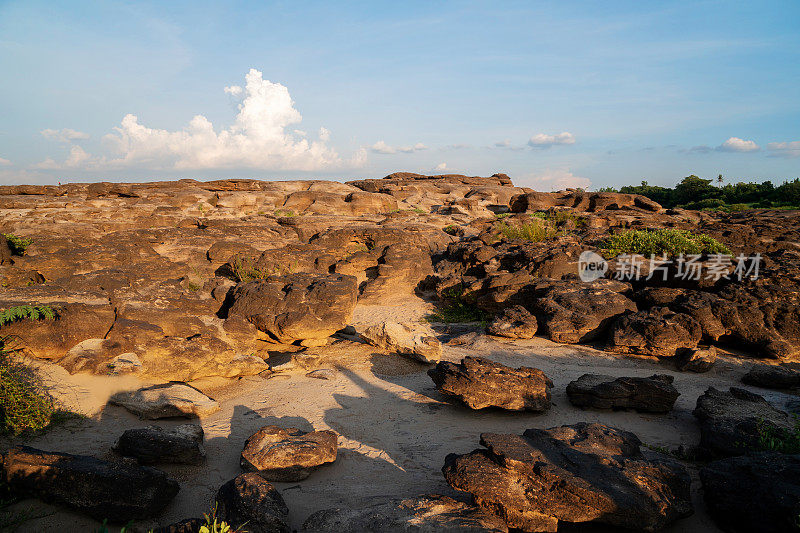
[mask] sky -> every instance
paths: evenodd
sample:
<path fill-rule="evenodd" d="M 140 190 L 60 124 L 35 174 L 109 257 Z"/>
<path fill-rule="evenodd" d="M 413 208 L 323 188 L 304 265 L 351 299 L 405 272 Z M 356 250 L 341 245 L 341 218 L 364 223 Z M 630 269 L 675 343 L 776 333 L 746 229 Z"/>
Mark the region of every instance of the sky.
<path fill-rule="evenodd" d="M 383 176 L 396 171 L 482 175 L 504 172 L 518 185 L 543 190 L 647 183 L 672 186 L 689 173 L 711 178 L 721 173 L 728 182 L 773 180 L 776 184 L 800 175 L 800 1 L 685 1 L 303 2 L 158 2 L 0 1 L 0 184 L 234 178 L 287 179 L 313 178 L 343 180 Z"/>

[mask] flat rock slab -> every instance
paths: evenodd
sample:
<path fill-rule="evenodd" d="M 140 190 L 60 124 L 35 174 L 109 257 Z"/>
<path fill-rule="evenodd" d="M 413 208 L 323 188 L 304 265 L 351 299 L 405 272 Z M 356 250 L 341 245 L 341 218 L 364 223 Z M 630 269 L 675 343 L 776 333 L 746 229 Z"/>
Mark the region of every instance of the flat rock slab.
<path fill-rule="evenodd" d="M 783 365 L 772 365 L 761 363 L 754 365 L 746 375 L 742 377 L 742 382 L 748 384 L 771 389 L 786 389 L 800 386 L 800 371 Z"/>
<path fill-rule="evenodd" d="M 328 430 L 304 432 L 296 428 L 283 428 L 272 424 L 262 428 L 247 439 L 241 455 L 240 466 L 247 471 L 257 471 L 261 476 L 270 481 L 297 481 L 307 478 L 313 470 L 322 465 L 337 460 L 338 436 L 335 432 Z"/>
<path fill-rule="evenodd" d="M 529 429 L 521 435 L 485 433 L 481 435 L 481 444 L 486 447 L 464 455 L 450 454 L 445 460 L 443 472 L 447 481 L 454 489 L 471 493 L 477 504 L 486 510 L 504 518 L 508 527 L 530 532 L 556 532 L 560 524 L 589 522 L 636 530 L 655 531 L 693 513 L 690 495 L 690 475 L 683 466 L 665 456 L 655 460 L 646 459 L 641 453 L 639 439 L 632 433 L 599 424 L 580 423 L 545 430 Z"/>
<path fill-rule="evenodd" d="M 696 348 L 702 337 L 702 326 L 688 314 L 676 313 L 665 307 L 654 307 L 647 310 L 620 316 L 613 324 L 606 349 L 613 352 L 646 356 L 669 357 L 680 356 L 685 352 Z"/>
<path fill-rule="evenodd" d="M 594 374 L 584 374 L 576 380 L 569 383 L 566 389 L 567 394 L 572 404 L 579 407 L 589 407 L 601 409 L 632 409 L 639 412 L 656 413 L 666 413 L 671 411 L 679 395 L 678 391 L 672 384 L 674 377 L 667 375 L 655 375 L 646 378 L 634 377 L 616 377 Z"/>
<path fill-rule="evenodd" d="M 412 357 L 424 363 L 434 363 L 440 360 L 442 352 L 441 343 L 436 337 L 432 329 L 423 325 L 411 325 L 392 322 L 383 322 L 380 324 L 368 327 L 360 335 L 363 340 L 372 345 L 383 349 Z"/>
<path fill-rule="evenodd" d="M 115 444 L 114 450 L 123 456 L 132 457 L 142 464 L 174 463 L 181 464 L 201 464 L 206 456 L 203 444 L 204 431 L 200 425 L 192 424 L 184 424 L 168 431 L 156 426 L 126 430 Z"/>
<path fill-rule="evenodd" d="M 722 530 L 727 532 L 746 533 L 754 532 L 779 533 L 798 530 L 798 510 L 800 506 L 800 456 L 770 453 L 721 459 L 712 462 L 700 470 L 705 502 L 713 519 Z"/>
<path fill-rule="evenodd" d="M 140 417 L 146 419 L 156 419 L 177 417 L 190 418 L 202 418 L 210 415 L 220 410 L 220 404 L 200 391 L 182 382 L 171 382 L 143 388 L 138 390 L 115 393 L 109 398 L 109 403 L 121 406 Z"/>
<path fill-rule="evenodd" d="M 699 397 L 693 414 L 700 421 L 701 437 L 700 446 L 715 455 L 728 456 L 742 455 L 761 449 L 760 438 L 767 432 L 790 432 L 794 430 L 794 423 L 786 412 L 776 409 L 761 396 L 740 388 L 732 387 L 726 392 L 711 387 Z"/>
<path fill-rule="evenodd" d="M 44 502 L 64 505 L 84 513 L 100 521 L 106 519 L 115 523 L 124 523 L 130 520 L 151 518 L 159 513 L 178 493 L 179 485 L 162 471 L 126 462 L 108 462 L 93 457 L 54 452 L 48 452 L 25 446 L 17 446 L 8 451 L 3 458 L 2 475 L 15 496 L 40 498 Z"/>
<path fill-rule="evenodd" d="M 392 500 L 358 509 L 332 509 L 319 511 L 308 517 L 303 526 L 303 531 L 326 533 L 406 533 L 413 531 L 452 533 L 507 533 L 508 529 L 502 520 L 477 508 L 444 496 L 430 495 L 412 498 Z"/>
<path fill-rule="evenodd" d="M 459 398 L 464 404 L 473 409 L 480 409 L 488 407 L 496 407 L 508 410 L 542 412 L 550 408 L 550 389 L 553 385 L 541 370 L 527 367 L 513 368 L 483 358 L 465 357 L 459 364 L 443 361 L 438 363 L 436 367 L 427 371 L 439 391 Z"/>
<path fill-rule="evenodd" d="M 538 323 L 535 316 L 521 305 L 515 305 L 505 309 L 491 322 L 487 328 L 487 333 L 491 335 L 504 337 L 514 339 L 530 339 L 534 337 L 538 328 Z"/>
<path fill-rule="evenodd" d="M 278 490 L 257 473 L 244 473 L 222 485 L 216 496 L 217 516 L 235 529 L 241 528 L 250 533 L 287 533 L 291 531 L 286 521 L 288 514 L 288 509 L 284 500 Z"/>

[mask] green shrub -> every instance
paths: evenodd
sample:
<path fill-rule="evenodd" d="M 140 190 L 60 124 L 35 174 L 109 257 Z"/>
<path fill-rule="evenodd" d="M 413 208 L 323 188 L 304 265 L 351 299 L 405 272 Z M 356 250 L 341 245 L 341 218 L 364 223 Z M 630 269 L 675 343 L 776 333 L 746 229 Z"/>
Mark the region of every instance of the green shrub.
<path fill-rule="evenodd" d="M 759 450 L 776 452 L 788 454 L 796 454 L 800 453 L 800 423 L 796 419 L 795 427 L 791 430 L 777 427 L 761 419 L 757 424 L 758 438 L 758 442 L 757 446 Z"/>
<path fill-rule="evenodd" d="M 57 314 L 56 310 L 48 306 L 40 306 L 22 305 L 13 307 L 0 311 L 0 326 L 19 320 L 27 319 L 36 320 L 43 319 L 52 320 L 56 318 Z"/>
<path fill-rule="evenodd" d="M 271 273 L 258 268 L 255 266 L 255 262 L 251 259 L 239 256 L 237 256 L 230 262 L 232 276 L 235 282 L 246 283 L 252 281 L 265 279 L 271 275 Z"/>
<path fill-rule="evenodd" d="M 25 255 L 27 248 L 32 244 L 33 240 L 29 238 L 19 237 L 15 235 L 11 234 L 5 234 L 5 233 L 1 235 L 6 239 L 11 250 L 12 254 L 21 256 Z"/>
<path fill-rule="evenodd" d="M 296 214 L 293 210 L 289 209 L 283 210 L 285 209 L 278 209 L 274 211 L 274 215 L 277 217 L 292 217 L 296 216 Z"/>
<path fill-rule="evenodd" d="M 243 528 L 245 524 L 235 529 L 231 526 L 217 517 L 217 505 L 215 504 L 210 514 L 204 514 L 205 523 L 199 528 L 199 533 L 247 533 Z"/>
<path fill-rule="evenodd" d="M 536 218 L 533 221 L 517 224 L 510 224 L 504 221 L 500 222 L 497 226 L 500 235 L 509 240 L 523 240 L 531 242 L 541 242 L 555 237 L 560 232 L 546 221 Z"/>
<path fill-rule="evenodd" d="M 660 229 L 651 231 L 643 230 L 628 230 L 611 236 L 602 247 L 603 255 L 607 258 L 614 258 L 621 254 L 640 254 L 647 257 L 651 255 L 661 256 L 665 254 L 669 256 L 676 256 L 680 254 L 731 254 L 731 250 L 723 244 L 704 234 L 693 234 L 689 231 L 672 229 Z"/>
<path fill-rule="evenodd" d="M 556 226 L 561 226 L 568 222 L 574 223 L 575 227 L 584 227 L 587 223 L 586 217 L 580 216 L 565 210 L 560 210 L 558 211 L 540 211 L 532 213 L 531 216 L 547 221 Z"/>
<path fill-rule="evenodd" d="M 465 294 L 463 286 L 460 284 L 443 291 L 442 296 L 442 301 L 437 306 L 436 311 L 426 316 L 425 320 L 429 322 L 448 323 L 479 322 L 483 323 L 487 321 L 487 314 L 476 306 L 474 299 L 469 295 Z"/>
<path fill-rule="evenodd" d="M 443 228 L 444 232 L 450 235 L 456 235 L 458 232 L 458 226 L 454 225 L 451 224 Z"/>

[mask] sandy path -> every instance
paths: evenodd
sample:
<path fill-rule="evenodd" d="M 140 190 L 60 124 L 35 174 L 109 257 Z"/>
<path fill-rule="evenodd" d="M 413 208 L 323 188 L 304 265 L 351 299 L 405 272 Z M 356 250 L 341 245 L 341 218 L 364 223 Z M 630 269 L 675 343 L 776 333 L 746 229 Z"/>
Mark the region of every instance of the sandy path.
<path fill-rule="evenodd" d="M 384 498 L 434 493 L 464 498 L 446 485 L 440 469 L 448 452 L 464 453 L 477 448 L 480 432 L 520 433 L 531 427 L 548 427 L 582 421 L 601 422 L 635 432 L 646 445 L 671 447 L 699 442 L 699 429 L 691 412 L 699 395 L 709 386 L 726 387 L 737 384 L 751 362 L 734 356 L 726 356 L 707 374 L 679 373 L 652 361 L 616 357 L 588 347 L 558 345 L 540 338 L 522 342 L 502 342 L 483 336 L 470 346 L 445 346 L 444 359 L 456 361 L 466 355 L 481 355 L 511 366 L 529 365 L 542 369 L 554 382 L 552 410 L 544 414 L 519 414 L 495 410 L 473 411 L 439 396 L 425 372 L 428 367 L 398 356 L 381 355 L 365 345 L 341 340 L 322 350 L 324 368 L 339 368 L 333 380 L 307 378 L 305 369 L 296 368 L 267 378 L 249 377 L 213 390 L 203 383 L 209 393 L 221 402 L 224 409 L 201 422 L 206 433 L 207 464 L 200 466 L 164 466 L 181 484 L 181 492 L 156 521 L 137 524 L 146 528 L 206 513 L 218 487 L 239 473 L 238 458 L 245 439 L 261 426 L 277 422 L 302 428 L 331 429 L 341 434 L 339 459 L 298 483 L 275 483 L 289 505 L 291 525 L 296 529 L 315 510 L 339 506 L 357 506 Z M 61 371 L 62 387 L 92 418 L 71 422 L 25 443 L 40 448 L 112 458 L 111 445 L 125 429 L 148 425 L 120 408 L 103 405 L 112 391 L 136 386 L 136 379 L 69 375 Z M 564 391 L 568 382 L 587 372 L 621 375 L 647 376 L 656 373 L 671 373 L 681 394 L 673 412 L 667 415 L 645 415 L 629 412 L 582 411 L 571 406 Z M 98 524 L 80 515 L 30 500 L 16 504 L 15 508 L 33 508 L 54 514 L 29 522 L 19 531 L 64 531 L 93 530 Z M 675 525 L 667 531 L 717 531 L 702 506 L 696 470 L 693 466 L 696 515 Z M 354 320 L 355 324 L 374 322 L 383 315 L 400 318 L 423 313 L 425 308 L 406 303 L 398 308 L 360 308 Z M 793 396 L 750 387 L 780 406 Z M 171 427 L 184 421 L 157 421 L 163 427 Z"/>

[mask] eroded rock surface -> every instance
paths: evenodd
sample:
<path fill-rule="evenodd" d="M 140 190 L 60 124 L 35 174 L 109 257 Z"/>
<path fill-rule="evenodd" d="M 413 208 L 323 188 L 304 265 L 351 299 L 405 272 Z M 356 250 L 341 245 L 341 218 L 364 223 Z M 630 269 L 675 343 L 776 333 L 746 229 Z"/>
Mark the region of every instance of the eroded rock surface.
<path fill-rule="evenodd" d="M 184 383 L 176 382 L 169 383 L 142 388 L 135 391 L 130 391 L 115 393 L 109 398 L 109 403 L 121 406 L 140 417 L 146 419 L 153 419 L 177 417 L 190 418 L 202 418 L 220 410 L 220 404 L 200 391 Z"/>
<path fill-rule="evenodd" d="M 440 360 L 442 351 L 441 344 L 432 329 L 422 324 L 416 325 L 403 324 L 394 322 L 384 322 L 380 324 L 367 327 L 360 335 L 363 340 L 377 347 L 411 357 L 425 363 L 434 363 Z"/>
<path fill-rule="evenodd" d="M 615 378 L 608 376 L 593 374 L 584 374 L 576 380 L 569 383 L 566 390 L 571 403 L 579 407 L 591 407 L 601 409 L 631 409 L 642 412 L 657 413 L 666 413 L 671 411 L 679 395 L 678 390 L 672 385 L 674 378 L 668 375 L 654 375 L 646 378 L 634 377 L 625 377 Z"/>
<path fill-rule="evenodd" d="M 247 439 L 241 455 L 240 463 L 243 469 L 250 471 L 256 471 L 264 478 L 270 481 L 298 481 L 307 478 L 313 470 L 324 464 L 330 463 L 336 460 L 338 445 L 338 436 L 335 432 L 328 430 L 305 432 L 295 428 L 283 428 L 273 425 L 262 428 Z"/>
<path fill-rule="evenodd" d="M 534 337 L 537 331 L 538 325 L 536 318 L 526 309 L 520 305 L 507 308 L 494 318 L 487 328 L 487 334 L 515 339 L 529 339 Z"/>
<path fill-rule="evenodd" d="M 244 473 L 222 485 L 216 495 L 217 513 L 220 519 L 226 521 L 232 528 L 243 528 L 252 533 L 287 533 L 291 530 L 287 524 L 288 508 L 281 494 L 265 479 L 256 473 Z"/>
<path fill-rule="evenodd" d="M 114 447 L 115 451 L 121 455 L 134 458 L 141 464 L 176 463 L 181 464 L 201 464 L 205 458 L 205 450 L 203 446 L 203 438 L 204 434 L 202 426 L 194 424 L 183 424 L 167 431 L 157 426 L 126 430 L 118 440 Z"/>

